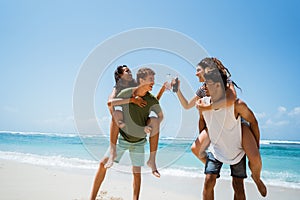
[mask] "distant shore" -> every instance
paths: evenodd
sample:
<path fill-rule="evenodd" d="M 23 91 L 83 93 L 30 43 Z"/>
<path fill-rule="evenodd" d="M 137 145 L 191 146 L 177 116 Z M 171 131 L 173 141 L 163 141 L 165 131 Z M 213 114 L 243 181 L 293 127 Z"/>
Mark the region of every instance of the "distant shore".
<path fill-rule="evenodd" d="M 0 160 L 0 175 L 1 179 L 0 188 L 1 199 L 11 200 L 26 199 L 35 200 L 39 199 L 50 200 L 87 200 L 89 195 L 93 179 L 94 173 L 86 173 L 70 170 L 55 169 L 46 167 L 20 163 L 8 160 Z M 164 175 L 159 179 L 154 177 L 150 174 L 142 174 L 142 187 L 140 200 L 151 200 L 155 199 L 164 200 L 197 200 L 201 199 L 201 195 L 203 183 L 203 178 L 183 178 Z M 132 183 L 132 179 L 131 174 L 121 173 L 112 169 L 107 172 L 107 177 L 99 194 L 103 195 L 97 199 L 106 200 L 124 200 L 131 199 Z M 294 200 L 299 199 L 300 193 L 300 189 L 285 188 L 283 187 L 268 186 L 268 194 L 266 198 L 261 197 L 252 181 L 246 183 L 246 191 L 247 199 L 265 199 L 280 200 L 285 199 Z M 217 183 L 215 191 L 215 199 L 225 200 L 232 199 L 233 190 L 229 181 L 220 179 Z"/>

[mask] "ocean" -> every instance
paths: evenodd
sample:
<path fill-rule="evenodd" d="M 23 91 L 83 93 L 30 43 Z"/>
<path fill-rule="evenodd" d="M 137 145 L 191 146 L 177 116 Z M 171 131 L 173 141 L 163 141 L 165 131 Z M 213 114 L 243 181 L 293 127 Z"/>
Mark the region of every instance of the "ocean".
<path fill-rule="evenodd" d="M 0 131 L 0 159 L 9 160 L 52 168 L 59 168 L 65 170 L 79 170 L 83 172 L 94 174 L 98 166 L 99 161 L 108 149 L 109 143 L 109 136 L 97 135 L 80 136 L 76 134 L 48 133 L 24 132 L 18 132 Z M 279 186 L 300 189 L 300 141 L 290 141 L 262 140 L 260 150 L 263 162 L 262 179 L 269 185 Z M 190 150 L 190 147 L 194 139 L 188 138 L 167 138 L 161 137 L 159 143 L 159 149 L 157 155 L 157 164 L 162 176 L 165 175 L 187 177 L 204 177 L 204 166 L 200 161 L 195 158 Z M 114 164 L 111 170 L 116 170 L 131 174 L 129 156 L 126 154 L 119 164 Z M 229 166 L 224 165 L 221 172 L 221 179 L 231 179 L 230 174 Z M 248 177 L 245 181 L 251 181 L 249 168 L 247 171 Z M 143 167 L 143 172 L 150 172 L 149 167 Z M 149 152 L 149 147 L 147 144 L 145 152 Z M 145 158 L 150 155 L 146 154 Z"/>

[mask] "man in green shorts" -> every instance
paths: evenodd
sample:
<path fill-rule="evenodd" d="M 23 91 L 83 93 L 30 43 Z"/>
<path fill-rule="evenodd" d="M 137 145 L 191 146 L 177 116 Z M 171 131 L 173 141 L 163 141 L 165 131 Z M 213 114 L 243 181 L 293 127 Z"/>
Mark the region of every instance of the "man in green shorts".
<path fill-rule="evenodd" d="M 158 101 L 149 91 L 151 91 L 154 84 L 154 78 L 155 72 L 149 68 L 140 68 L 137 73 L 137 78 L 138 88 L 128 88 L 121 91 L 117 97 L 121 98 L 142 97 L 148 104 L 144 107 L 140 107 L 132 103 L 122 105 L 123 115 L 124 115 L 123 119 L 126 126 L 120 130 L 117 147 L 117 156 L 114 162 L 119 162 L 125 151 L 129 150 L 132 165 L 133 179 L 133 200 L 138 200 L 140 191 L 141 181 L 141 168 L 144 164 L 144 146 L 147 140 L 146 139 L 147 133 L 150 133 L 150 140 L 156 140 L 150 147 L 150 162 L 147 163 L 151 168 L 157 172 L 156 167 L 155 160 L 158 141 L 159 130 L 159 126 L 151 126 L 153 123 L 160 124 L 163 118 L 163 114 Z M 90 199 L 93 200 L 96 198 L 98 191 L 105 177 L 107 168 L 104 167 L 107 161 L 109 156 L 105 155 L 101 161 L 97 172 L 95 178 Z M 148 117 L 152 110 L 158 117 Z"/>

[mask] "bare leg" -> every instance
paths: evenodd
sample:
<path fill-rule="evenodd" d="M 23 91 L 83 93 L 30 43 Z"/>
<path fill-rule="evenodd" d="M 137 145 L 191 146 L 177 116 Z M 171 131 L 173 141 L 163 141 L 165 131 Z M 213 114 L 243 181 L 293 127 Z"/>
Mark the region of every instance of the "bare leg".
<path fill-rule="evenodd" d="M 150 134 L 149 138 L 150 150 L 150 154 L 147 164 L 152 170 L 153 175 L 157 177 L 160 177 L 160 174 L 157 169 L 156 162 L 156 154 L 158 146 L 159 136 L 159 132 L 160 124 L 158 119 L 154 117 L 152 117 L 148 120 L 147 125 L 149 128 L 150 126 Z"/>
<path fill-rule="evenodd" d="M 113 116 L 114 120 L 118 126 L 120 128 L 124 128 L 125 126 L 125 124 L 123 120 L 123 112 L 119 110 L 115 110 L 113 113 Z"/>
<path fill-rule="evenodd" d="M 205 152 L 208 147 L 210 143 L 210 140 L 207 131 L 207 129 L 204 129 L 199 135 L 192 145 L 191 150 L 196 157 L 205 164 L 206 162 L 206 152 Z"/>
<path fill-rule="evenodd" d="M 132 167 L 133 177 L 133 200 L 138 200 L 139 198 L 141 183 L 141 167 L 135 166 Z"/>
<path fill-rule="evenodd" d="M 249 162 L 248 164 L 250 169 L 252 173 L 252 178 L 254 181 L 261 195 L 264 197 L 267 195 L 267 189 L 260 176 L 262 168 L 262 162 L 258 147 L 255 139 L 250 129 L 251 128 L 244 124 L 242 124 L 242 145 L 245 152 L 248 158 Z"/>
<path fill-rule="evenodd" d="M 119 122 L 122 121 L 123 121 L 123 114 L 121 111 L 115 110 L 117 111 L 113 111 L 113 118 L 110 125 L 110 155 L 108 160 L 106 164 L 105 163 L 105 168 L 109 168 L 112 167 L 114 160 L 115 159 L 117 155 L 116 150 L 116 145 L 119 132 Z"/>
<path fill-rule="evenodd" d="M 241 178 L 232 177 L 232 184 L 234 191 L 234 200 L 244 200 L 246 199 L 244 187 L 244 180 L 245 179 Z"/>
<path fill-rule="evenodd" d="M 217 175 L 215 174 L 206 174 L 203 190 L 203 200 L 213 200 L 214 198 L 214 188 L 216 183 L 216 179 Z"/>
<path fill-rule="evenodd" d="M 108 159 L 107 157 L 106 157 L 102 159 L 99 165 L 99 167 L 96 174 L 93 184 L 92 191 L 90 196 L 90 200 L 95 200 L 100 187 L 105 177 L 107 169 L 104 166 Z"/>

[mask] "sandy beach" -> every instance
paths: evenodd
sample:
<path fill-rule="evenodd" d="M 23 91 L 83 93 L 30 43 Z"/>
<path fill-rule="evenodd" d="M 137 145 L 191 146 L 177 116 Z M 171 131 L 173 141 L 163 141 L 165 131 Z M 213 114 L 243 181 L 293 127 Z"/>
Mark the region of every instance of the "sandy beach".
<path fill-rule="evenodd" d="M 0 160 L 0 172 L 1 182 L 0 189 L 1 199 L 10 200 L 35 200 L 39 199 L 50 200 L 84 200 L 88 199 L 91 186 L 93 179 L 93 173 L 73 170 L 65 170 L 32 165 L 28 164 L 20 163 L 8 160 Z M 201 194 L 203 183 L 203 178 L 184 178 L 162 175 L 160 179 L 154 177 L 150 174 L 146 173 L 143 177 L 142 187 L 140 199 L 145 200 L 151 200 L 155 199 L 162 200 L 182 200 L 186 199 L 191 200 L 201 199 Z M 101 190 L 98 195 L 98 199 L 105 200 L 124 200 L 131 199 L 131 175 L 127 173 L 122 173 L 112 169 L 108 172 L 107 177 Z M 247 182 L 246 187 L 247 199 L 266 199 L 279 200 L 288 198 L 290 200 L 299 199 L 300 193 L 300 189 L 285 188 L 283 187 L 268 186 L 268 197 L 262 198 L 257 191 L 253 182 Z M 215 199 L 225 200 L 232 199 L 232 190 L 230 182 L 225 180 L 218 180 L 215 192 Z"/>

